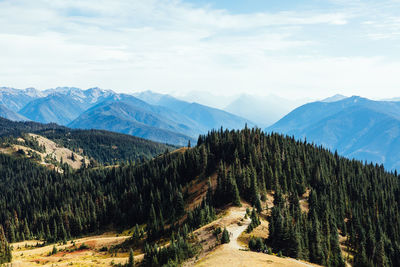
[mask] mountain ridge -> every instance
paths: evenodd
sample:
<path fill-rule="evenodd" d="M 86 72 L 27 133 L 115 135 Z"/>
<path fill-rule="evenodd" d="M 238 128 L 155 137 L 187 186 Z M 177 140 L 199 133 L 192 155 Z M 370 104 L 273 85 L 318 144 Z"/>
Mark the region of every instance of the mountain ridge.
<path fill-rule="evenodd" d="M 214 128 L 224 127 L 237 130 L 247 124 L 251 126 L 255 125 L 248 120 L 221 110 L 196 103 L 191 103 L 177 99 L 168 95 L 156 94 L 152 92 L 147 92 L 148 97 L 143 101 L 134 95 L 143 96 L 146 92 L 134 94 L 117 93 L 111 90 L 106 90 L 95 87 L 84 90 L 76 87 L 58 87 L 41 91 L 31 88 L 21 90 L 3 87 L 0 91 L 0 99 L 11 99 L 14 107 L 18 113 L 30 120 L 45 123 L 51 122 L 67 126 L 88 129 L 88 127 L 126 133 L 160 142 L 184 145 L 189 140 L 196 141 L 198 134 L 203 134 Z"/>
<path fill-rule="evenodd" d="M 375 101 L 357 96 L 353 96 L 342 100 L 331 102 L 325 102 L 319 101 L 310 103 L 297 108 L 273 125 L 264 130 L 268 132 L 276 132 L 285 134 L 316 143 L 332 150 L 337 150 L 340 154 L 350 158 L 355 158 L 361 160 L 365 160 L 380 164 L 384 164 L 389 169 L 400 169 L 400 163 L 398 159 L 400 156 L 393 148 L 400 148 L 400 142 L 398 141 L 400 136 L 400 102 Z"/>

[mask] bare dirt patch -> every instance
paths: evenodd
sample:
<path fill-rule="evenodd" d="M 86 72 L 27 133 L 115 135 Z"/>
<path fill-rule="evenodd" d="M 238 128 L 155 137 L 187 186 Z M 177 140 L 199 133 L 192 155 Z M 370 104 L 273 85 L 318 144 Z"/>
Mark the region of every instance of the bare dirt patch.
<path fill-rule="evenodd" d="M 310 189 L 307 189 L 306 191 L 299 200 L 299 203 L 301 211 L 307 213 L 309 212 L 309 205 L 308 200 L 310 193 Z"/>
<path fill-rule="evenodd" d="M 200 205 L 206 195 L 209 188 L 209 182 L 211 182 L 211 185 L 213 189 L 215 189 L 217 184 L 217 174 L 215 173 L 208 177 L 209 178 L 199 179 L 193 180 L 187 187 L 188 198 L 186 202 L 189 204 L 186 207 L 187 210 L 192 210 L 199 205 Z"/>

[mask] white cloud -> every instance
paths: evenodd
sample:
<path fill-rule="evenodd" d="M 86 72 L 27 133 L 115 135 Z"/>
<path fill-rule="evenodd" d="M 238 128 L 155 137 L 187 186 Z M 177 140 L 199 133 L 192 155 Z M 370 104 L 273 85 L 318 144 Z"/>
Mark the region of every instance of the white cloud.
<path fill-rule="evenodd" d="M 271 13 L 239 14 L 234 15 L 225 10 L 216 10 L 209 7 L 197 8 L 178 0 L 111 1 L 11 0 L 0 1 L 0 80 L 3 85 L 22 87 L 34 86 L 44 88 L 66 85 L 84 87 L 97 86 L 123 91 L 149 89 L 164 92 L 183 92 L 189 90 L 206 90 L 229 94 L 247 91 L 263 94 L 274 92 L 281 95 L 328 94 L 320 91 L 330 87 L 333 94 L 339 88 L 353 92 L 361 89 L 373 95 L 373 86 L 381 85 L 389 91 L 400 84 L 400 80 L 395 73 L 398 63 L 388 64 L 382 59 L 357 56 L 344 58 L 324 54 L 317 49 L 324 41 L 318 35 L 337 28 L 330 27 L 350 27 L 353 18 L 358 16 L 354 10 L 310 11 L 303 13 L 292 11 Z M 316 32 L 314 37 L 307 32 L 308 27 Z M 370 31 L 368 35 L 381 33 Z M 374 21 L 373 17 L 364 21 Z"/>

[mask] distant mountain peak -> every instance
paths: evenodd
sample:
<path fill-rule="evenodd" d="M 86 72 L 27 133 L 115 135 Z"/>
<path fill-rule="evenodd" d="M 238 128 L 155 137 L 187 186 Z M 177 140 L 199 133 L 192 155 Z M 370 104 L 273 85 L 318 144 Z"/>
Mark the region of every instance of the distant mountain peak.
<path fill-rule="evenodd" d="M 324 99 L 322 100 L 321 101 L 321 102 L 325 102 L 327 103 L 340 101 L 349 97 L 340 94 L 336 94 L 332 96 Z"/>

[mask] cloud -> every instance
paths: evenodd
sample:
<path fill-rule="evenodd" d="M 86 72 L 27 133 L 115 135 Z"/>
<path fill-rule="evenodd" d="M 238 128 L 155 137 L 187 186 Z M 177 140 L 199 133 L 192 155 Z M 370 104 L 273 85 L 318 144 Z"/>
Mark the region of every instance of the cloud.
<path fill-rule="evenodd" d="M 398 64 L 386 65 L 383 58 L 363 56 L 345 57 L 328 54 L 322 48 L 334 40 L 323 37 L 328 33 L 335 33 L 353 26 L 355 19 L 364 18 L 364 21 L 374 21 L 375 17 L 365 15 L 365 6 L 349 8 L 342 3 L 343 7 L 331 11 L 318 8 L 300 12 L 293 10 L 277 12 L 259 12 L 251 14 L 232 14 L 222 9 L 214 9 L 209 6 L 197 7 L 182 1 L 174 0 L 119 1 L 93 0 L 82 1 L 40 0 L 2 0 L 0 4 L 0 54 L 1 62 L 0 79 L 4 85 L 23 87 L 33 86 L 43 88 L 66 85 L 83 87 L 98 86 L 123 91 L 150 89 L 165 92 L 183 92 L 189 90 L 204 90 L 228 93 L 248 91 L 267 94 L 275 90 L 286 95 L 309 93 L 318 94 L 322 88 L 344 88 L 351 91 L 355 87 L 369 87 L 377 83 L 370 73 L 379 73 L 393 85 L 399 85 L 399 79 L 389 75 Z M 371 31 L 371 25 L 364 24 L 368 29 L 366 36 L 385 33 Z M 382 73 L 384 68 L 389 74 Z M 350 73 L 354 73 L 352 80 Z"/>

